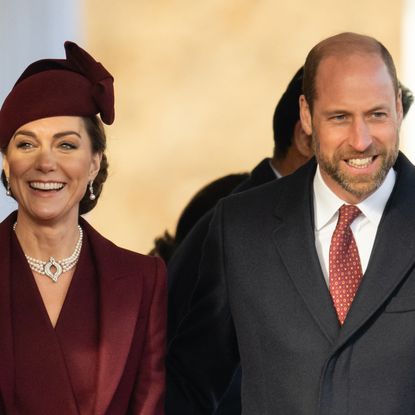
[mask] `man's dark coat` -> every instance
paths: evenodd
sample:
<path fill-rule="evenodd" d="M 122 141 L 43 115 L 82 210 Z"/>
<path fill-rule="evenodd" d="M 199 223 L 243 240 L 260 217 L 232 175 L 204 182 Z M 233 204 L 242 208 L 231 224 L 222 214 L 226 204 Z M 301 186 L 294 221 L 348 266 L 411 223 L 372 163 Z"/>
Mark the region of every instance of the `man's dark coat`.
<path fill-rule="evenodd" d="M 197 286 L 190 310 L 170 344 L 168 367 L 170 377 L 175 379 L 175 401 L 182 414 L 210 414 L 223 393 L 240 358 L 242 370 L 242 408 L 245 415 L 414 415 L 415 408 L 415 167 L 400 153 L 396 164 L 397 180 L 380 222 L 367 269 L 344 325 L 340 328 L 322 272 L 315 246 L 312 184 L 316 166 L 314 160 L 292 175 L 249 191 L 226 198 L 218 205 L 206 242 Z"/>

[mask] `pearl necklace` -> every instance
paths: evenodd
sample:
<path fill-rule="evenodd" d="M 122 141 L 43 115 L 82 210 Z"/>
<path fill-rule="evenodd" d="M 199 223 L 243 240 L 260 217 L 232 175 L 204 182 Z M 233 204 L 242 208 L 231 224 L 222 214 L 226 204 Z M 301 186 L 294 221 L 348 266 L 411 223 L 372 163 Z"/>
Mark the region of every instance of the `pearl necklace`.
<path fill-rule="evenodd" d="M 42 275 L 49 277 L 52 281 L 56 283 L 61 275 L 66 272 L 70 270 L 77 264 L 80 254 L 82 245 L 83 237 L 83 233 L 82 228 L 78 225 L 79 234 L 79 238 L 76 245 L 73 253 L 68 257 L 61 260 L 57 260 L 53 257 L 49 257 L 49 261 L 42 261 L 26 255 L 25 256 L 32 271 L 34 271 Z M 16 229 L 17 221 L 13 226 L 14 232 Z M 52 271 L 54 267 L 55 271 Z"/>

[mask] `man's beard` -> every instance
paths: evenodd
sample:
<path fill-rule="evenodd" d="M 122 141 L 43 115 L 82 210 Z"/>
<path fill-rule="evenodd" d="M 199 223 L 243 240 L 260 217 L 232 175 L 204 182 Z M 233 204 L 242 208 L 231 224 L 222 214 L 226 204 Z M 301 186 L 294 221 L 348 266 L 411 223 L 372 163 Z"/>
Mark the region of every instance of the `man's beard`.
<path fill-rule="evenodd" d="M 321 151 L 318 137 L 313 133 L 313 145 L 316 159 L 321 169 L 343 188 L 347 192 L 359 198 L 369 195 L 380 187 L 390 169 L 394 165 L 398 155 L 399 145 L 399 139 L 397 138 L 395 147 L 388 151 L 384 149 L 381 151 L 376 150 L 373 145 L 363 152 L 349 152 L 338 150 L 331 159 L 327 158 Z M 365 175 L 361 174 L 357 175 L 351 175 L 341 169 L 340 164 L 341 160 L 357 158 L 364 158 L 373 156 L 374 154 L 381 159 L 381 165 L 374 173 Z"/>

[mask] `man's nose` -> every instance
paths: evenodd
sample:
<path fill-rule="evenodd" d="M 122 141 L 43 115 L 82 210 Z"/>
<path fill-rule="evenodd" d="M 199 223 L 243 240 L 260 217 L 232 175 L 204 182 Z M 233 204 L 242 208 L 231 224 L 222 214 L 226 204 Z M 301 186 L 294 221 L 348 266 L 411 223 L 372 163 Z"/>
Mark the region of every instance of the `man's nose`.
<path fill-rule="evenodd" d="M 371 145 L 373 141 L 370 129 L 367 123 L 364 119 L 357 119 L 353 121 L 349 139 L 349 143 L 356 151 L 362 152 L 366 150 Z"/>

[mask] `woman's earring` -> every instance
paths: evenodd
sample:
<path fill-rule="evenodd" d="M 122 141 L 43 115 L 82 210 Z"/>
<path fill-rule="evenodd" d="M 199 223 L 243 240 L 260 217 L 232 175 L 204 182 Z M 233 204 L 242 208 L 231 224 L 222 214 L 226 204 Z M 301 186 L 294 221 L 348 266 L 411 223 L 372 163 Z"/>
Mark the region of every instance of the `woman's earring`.
<path fill-rule="evenodd" d="M 96 197 L 94 193 L 93 185 L 93 181 L 92 179 L 89 183 L 89 191 L 90 193 L 89 198 L 91 201 L 96 199 Z"/>
<path fill-rule="evenodd" d="M 7 196 L 11 196 L 11 191 L 9 183 L 9 179 L 7 178 L 6 177 L 7 185 L 6 190 L 6 194 Z"/>

